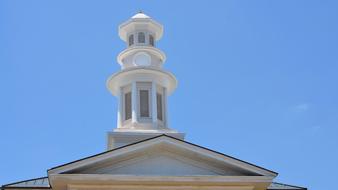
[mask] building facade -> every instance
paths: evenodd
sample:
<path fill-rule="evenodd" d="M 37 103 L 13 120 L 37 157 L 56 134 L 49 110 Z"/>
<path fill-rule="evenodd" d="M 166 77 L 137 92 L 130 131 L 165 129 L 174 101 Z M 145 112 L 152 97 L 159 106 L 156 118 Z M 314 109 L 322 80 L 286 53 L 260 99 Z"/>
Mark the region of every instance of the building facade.
<path fill-rule="evenodd" d="M 163 26 L 145 14 L 140 12 L 119 26 L 119 35 L 128 47 L 117 56 L 117 62 L 121 65 L 121 70 L 110 77 L 107 81 L 107 87 L 112 94 L 118 98 L 117 128 L 107 134 L 107 151 L 52 168 L 47 171 L 48 176 L 3 185 L 1 189 L 30 190 L 40 190 L 44 189 L 59 190 L 182 190 L 302 190 L 307 188 L 273 182 L 278 173 L 213 150 L 208 149 L 184 140 L 185 134 L 169 128 L 167 109 L 167 97 L 176 90 L 177 80 L 173 74 L 164 70 L 162 66 L 166 58 L 165 54 L 155 46 L 161 38 L 163 33 Z"/>

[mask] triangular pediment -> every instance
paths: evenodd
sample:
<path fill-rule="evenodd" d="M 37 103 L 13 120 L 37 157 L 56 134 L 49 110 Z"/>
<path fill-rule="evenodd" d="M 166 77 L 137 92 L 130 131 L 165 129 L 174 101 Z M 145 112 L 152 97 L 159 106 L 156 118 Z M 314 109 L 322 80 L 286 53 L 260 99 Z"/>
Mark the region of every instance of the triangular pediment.
<path fill-rule="evenodd" d="M 217 169 L 213 169 L 209 167 L 199 164 L 194 161 L 168 152 L 164 153 L 155 153 L 144 155 L 139 155 L 121 162 L 113 164 L 105 163 L 104 165 L 77 171 L 84 174 L 103 174 L 126 175 L 155 175 L 174 176 L 197 175 L 220 175 L 224 174 L 221 171 L 217 172 Z"/>
<path fill-rule="evenodd" d="M 103 153 L 54 168 L 48 171 L 49 174 L 102 174 L 125 175 L 138 175 L 149 176 L 153 175 L 160 176 L 275 176 L 276 173 L 254 165 L 223 154 L 177 139 L 164 135 L 153 138 L 112 150 Z"/>
<path fill-rule="evenodd" d="M 244 171 L 240 171 L 229 167 L 225 167 L 221 169 L 216 167 L 211 164 L 177 154 L 164 150 L 160 150 L 157 148 L 148 150 L 146 153 L 142 153 L 126 157 L 121 161 L 116 162 L 112 160 L 86 168 L 82 168 L 75 170 L 70 171 L 66 173 L 91 174 L 103 174 L 126 175 L 143 175 L 148 176 L 152 175 L 161 176 L 194 176 L 209 175 L 207 176 L 216 175 L 230 175 L 234 176 L 249 175 L 256 175 L 253 173 L 249 173 Z"/>

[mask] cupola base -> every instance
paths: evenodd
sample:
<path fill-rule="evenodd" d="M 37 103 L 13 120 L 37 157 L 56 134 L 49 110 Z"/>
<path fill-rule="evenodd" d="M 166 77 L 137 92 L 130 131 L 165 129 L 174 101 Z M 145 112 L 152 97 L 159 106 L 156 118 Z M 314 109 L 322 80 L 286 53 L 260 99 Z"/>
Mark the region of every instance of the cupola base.
<path fill-rule="evenodd" d="M 185 133 L 180 133 L 176 131 L 172 130 L 138 130 L 126 131 L 128 130 L 118 131 L 116 130 L 112 132 L 108 132 L 108 140 L 107 149 L 109 150 L 117 148 L 141 141 L 147 139 L 165 134 L 165 135 L 173 137 L 184 141 Z"/>

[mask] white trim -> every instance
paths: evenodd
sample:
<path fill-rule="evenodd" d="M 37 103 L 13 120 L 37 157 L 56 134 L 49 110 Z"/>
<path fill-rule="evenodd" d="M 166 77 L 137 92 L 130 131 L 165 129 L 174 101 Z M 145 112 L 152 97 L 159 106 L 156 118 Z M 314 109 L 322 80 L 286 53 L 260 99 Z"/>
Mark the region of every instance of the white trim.
<path fill-rule="evenodd" d="M 124 93 L 122 88 L 120 88 L 117 98 L 118 100 L 117 99 L 118 105 L 117 120 L 117 128 L 118 128 L 122 127 L 123 117 L 124 119 L 123 114 L 124 116 L 123 110 L 124 104 L 123 99 L 125 99 L 121 96 L 124 96 Z"/>
<path fill-rule="evenodd" d="M 164 112 L 162 113 L 163 115 L 163 120 L 164 126 L 165 128 L 169 128 L 168 112 L 167 101 L 167 88 L 163 87 L 163 106 Z"/>
<path fill-rule="evenodd" d="M 252 172 L 257 173 L 261 175 L 268 176 L 277 176 L 276 174 L 271 172 L 255 166 L 236 159 L 230 157 L 224 156 L 220 156 L 218 153 L 210 151 L 206 149 L 201 148 L 181 141 L 172 141 L 172 140 L 167 138 L 166 140 L 165 138 L 166 143 L 168 143 L 174 146 L 177 146 L 183 149 L 195 152 L 197 154 L 202 154 L 206 155 L 211 158 L 219 161 L 224 162 L 230 163 L 235 166 L 248 170 Z"/>
<path fill-rule="evenodd" d="M 96 185 L 102 187 L 113 185 L 136 185 L 149 187 L 150 186 L 173 186 L 202 187 L 212 187 L 219 186 L 226 187 L 230 186 L 234 187 L 245 186 L 258 186 L 264 189 L 270 185 L 273 179 L 272 177 L 266 176 L 145 176 L 123 175 L 90 174 L 50 174 L 49 179 L 50 183 L 54 190 L 61 189 L 65 189 L 69 185 Z"/>
<path fill-rule="evenodd" d="M 164 63 L 166 59 L 166 55 L 162 51 L 158 49 L 153 46 L 135 45 L 133 45 L 128 48 L 122 51 L 117 57 L 117 61 L 122 67 L 123 65 L 123 59 L 128 56 L 131 55 L 132 55 L 140 51 L 146 52 L 150 54 L 152 54 L 159 58 L 162 62 L 163 63 Z"/>
<path fill-rule="evenodd" d="M 151 82 L 147 81 L 148 82 L 138 82 L 136 83 L 137 87 L 137 107 L 138 115 L 137 113 L 138 119 L 138 120 L 141 124 L 143 122 L 150 123 L 152 119 L 152 104 L 151 87 Z M 141 102 L 140 91 L 143 90 L 148 91 L 148 106 L 149 116 L 147 117 L 141 117 Z"/>
<path fill-rule="evenodd" d="M 137 26 L 141 26 L 146 28 L 147 31 L 151 31 L 152 33 L 157 34 L 153 37 L 157 37 L 154 39 L 157 41 L 162 37 L 163 31 L 163 27 L 161 24 L 150 18 L 133 18 L 119 25 L 118 30 L 119 28 L 119 36 L 123 41 L 127 41 L 127 34 L 131 32 L 129 31 L 134 31 Z"/>
<path fill-rule="evenodd" d="M 186 185 L 182 186 L 182 185 L 178 186 L 158 185 L 147 186 L 141 185 L 75 185 L 71 184 L 67 186 L 68 190 L 89 189 L 101 189 L 122 190 L 253 190 L 254 186 L 250 185 L 234 186 L 201 186 L 203 187 L 199 186 Z"/>
<path fill-rule="evenodd" d="M 114 74 L 110 76 L 107 80 L 106 85 L 107 87 L 114 96 L 116 96 L 119 88 L 121 86 L 127 85 L 134 81 L 142 82 L 153 81 L 153 80 L 157 82 L 158 84 L 167 89 L 167 95 L 170 95 L 176 88 L 178 83 L 175 77 L 169 72 L 164 71 L 156 68 L 150 67 L 134 67 L 136 68 L 131 68 L 125 69 Z"/>
<path fill-rule="evenodd" d="M 166 98 L 165 95 L 165 88 L 159 85 L 157 85 L 157 89 L 156 94 L 159 94 L 160 94 L 162 99 L 161 100 L 162 108 L 161 112 L 162 110 L 162 120 L 158 119 L 157 118 L 157 123 L 159 127 L 164 128 L 168 127 L 166 125 L 166 113 L 167 111 L 165 105 Z M 156 96 L 156 105 L 157 103 L 157 95 Z"/>
<path fill-rule="evenodd" d="M 127 93 L 131 93 L 131 96 L 132 96 L 132 92 L 131 85 L 129 84 L 127 85 L 126 85 L 120 88 L 121 90 L 121 120 L 122 118 L 121 122 L 121 126 L 119 127 L 122 127 L 131 122 L 132 118 L 132 117 L 128 119 L 126 119 L 126 104 L 125 97 Z M 130 102 L 132 105 L 132 97 L 131 97 L 131 102 Z M 131 109 L 131 115 L 132 113 L 132 107 Z"/>
<path fill-rule="evenodd" d="M 136 83 L 134 80 L 132 83 L 131 93 L 132 97 L 132 125 L 135 125 L 133 124 L 137 123 L 137 90 Z"/>
<path fill-rule="evenodd" d="M 152 119 L 153 127 L 156 128 L 157 128 L 157 120 L 158 122 L 157 115 L 157 85 L 155 81 L 152 81 L 151 90 L 151 98 L 152 96 L 151 101 L 152 107 L 151 112 L 152 110 Z"/>

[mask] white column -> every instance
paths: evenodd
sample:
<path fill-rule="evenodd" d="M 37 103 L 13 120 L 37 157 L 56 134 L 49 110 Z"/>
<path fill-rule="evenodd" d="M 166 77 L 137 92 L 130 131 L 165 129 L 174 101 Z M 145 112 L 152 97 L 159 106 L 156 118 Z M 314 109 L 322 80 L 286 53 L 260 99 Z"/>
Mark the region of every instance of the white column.
<path fill-rule="evenodd" d="M 133 124 L 137 123 L 137 91 L 136 82 L 134 81 L 133 80 L 132 85 L 131 93 L 132 99 L 131 97 L 132 101 L 132 124 L 135 125 Z"/>
<path fill-rule="evenodd" d="M 120 88 L 118 94 L 118 105 L 117 120 L 117 128 L 121 128 L 122 126 L 122 121 L 123 105 L 123 95 L 122 88 Z"/>
<path fill-rule="evenodd" d="M 151 94 L 152 98 L 151 96 L 152 103 L 151 101 L 152 109 L 151 109 L 152 111 L 152 119 L 153 127 L 155 128 L 159 127 L 157 125 L 157 95 L 156 82 L 154 81 L 152 81 Z"/>
<path fill-rule="evenodd" d="M 165 88 L 163 88 L 163 100 L 164 98 L 163 103 L 163 113 L 164 111 L 163 115 L 164 119 L 163 117 L 164 127 L 168 128 L 169 124 L 168 126 L 168 116 L 167 111 L 168 113 L 167 104 L 167 89 Z"/>

